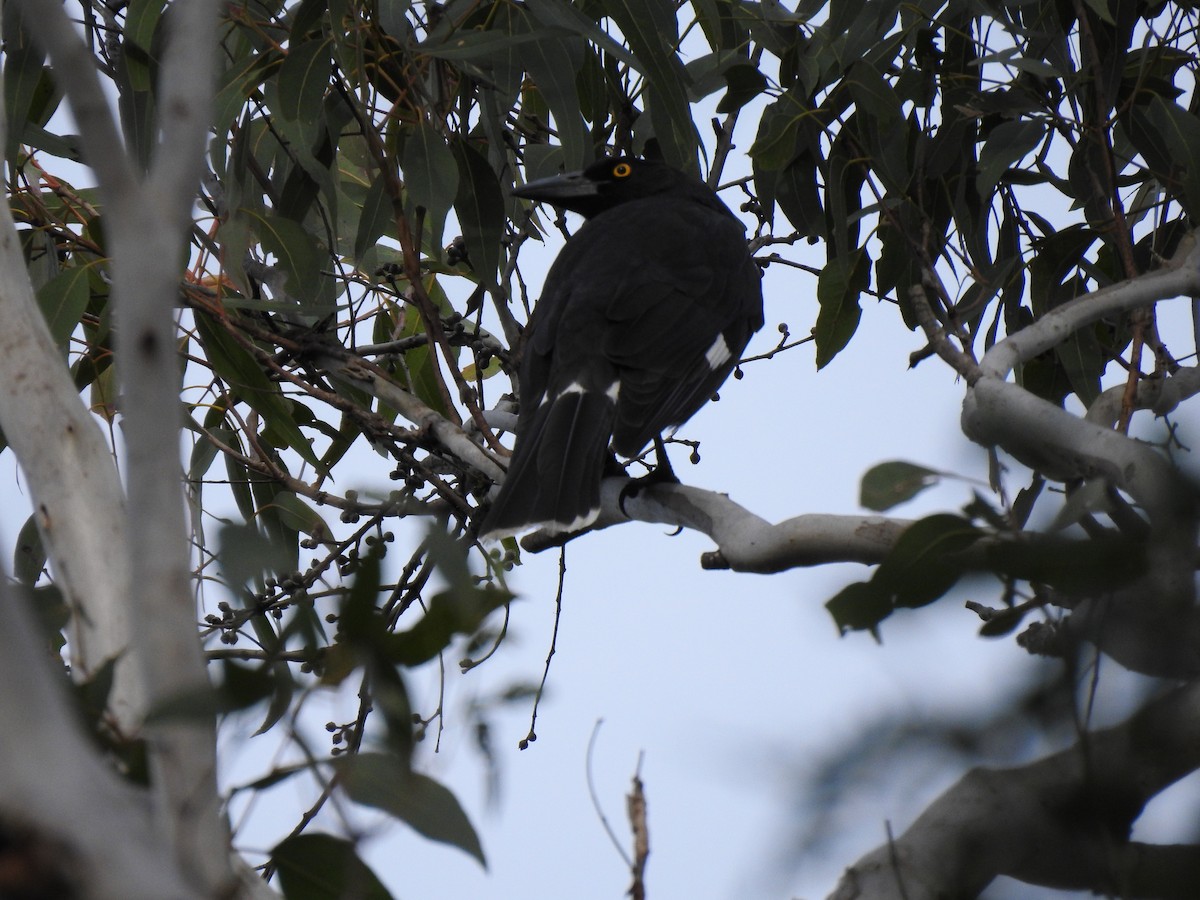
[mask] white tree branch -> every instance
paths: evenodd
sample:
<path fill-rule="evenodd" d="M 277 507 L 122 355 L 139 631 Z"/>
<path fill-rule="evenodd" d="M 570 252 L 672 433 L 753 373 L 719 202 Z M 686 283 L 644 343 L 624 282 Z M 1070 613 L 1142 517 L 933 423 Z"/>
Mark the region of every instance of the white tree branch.
<path fill-rule="evenodd" d="M 1002 340 L 987 352 L 980 363 L 981 377 L 967 390 L 962 417 L 963 431 L 984 446 L 999 446 L 1030 467 L 1056 480 L 1104 477 L 1145 505 L 1153 520 L 1157 512 L 1173 518 L 1179 507 L 1179 480 L 1167 461 L 1151 448 L 1106 428 L 1084 421 L 1006 381 L 1014 367 L 1060 344 L 1074 332 L 1099 320 L 1162 300 L 1200 293 L 1200 248 L 1191 237 L 1165 268 L 1085 295 L 1054 309 L 1034 323 Z"/>
<path fill-rule="evenodd" d="M 1128 843 L 1129 829 L 1151 797 L 1200 766 L 1200 685 L 1191 684 L 1147 704 L 1140 712 L 1119 726 L 1085 735 L 1076 746 L 1024 767 L 1008 769 L 974 769 L 929 806 L 900 837 L 872 851 L 847 869 L 831 897 L 837 900 L 856 898 L 923 900 L 946 897 L 975 897 L 999 874 L 1033 884 L 1130 896 L 1188 897 L 1195 886 L 1195 879 L 1178 880 L 1170 891 L 1167 878 L 1196 872 L 1200 859 L 1198 848 L 1156 848 Z"/>
<path fill-rule="evenodd" d="M 704 568 L 771 574 L 793 568 L 839 562 L 879 563 L 910 521 L 877 516 L 810 514 L 797 516 L 773 525 L 723 494 L 681 484 L 650 485 L 624 499 L 622 512 L 621 493 L 633 483 L 631 479 L 615 477 L 603 480 L 601 495 L 602 512 L 589 531 L 635 521 L 687 528 L 706 534 L 717 544 L 717 549 L 701 558 Z M 520 541 L 525 549 L 535 553 L 561 544 L 577 535 L 532 533 Z"/>
<path fill-rule="evenodd" d="M 318 365 L 336 379 L 368 393 L 396 411 L 407 420 L 430 434 L 448 451 L 484 475 L 496 481 L 502 480 L 505 471 L 458 426 L 426 405 L 414 395 L 393 382 L 358 357 L 332 352 L 319 352 L 315 357 Z"/>
<path fill-rule="evenodd" d="M 95 420 L 85 409 L 37 305 L 8 203 L 0 205 L 0 383 L 0 423 L 31 490 L 39 530 L 56 580 L 71 609 L 70 648 L 74 677 L 87 681 L 106 661 L 117 659 L 109 707 L 118 728 L 133 734 L 146 710 L 141 680 L 134 660 L 126 653 L 130 630 L 127 600 L 130 581 L 124 499 L 111 452 Z M 65 16 L 58 6 L 42 8 L 51 31 Z M 3 143 L 4 121 L 0 116 L 0 143 Z"/>
<path fill-rule="evenodd" d="M 1047 313 L 1035 322 L 1000 341 L 986 352 L 979 365 L 986 377 L 1006 378 L 1017 365 L 1056 347 L 1079 329 L 1105 318 L 1163 300 L 1200 294 L 1200 248 L 1194 233 L 1184 239 L 1175 256 L 1163 267 L 1136 278 L 1105 287 L 1065 303 Z"/>
<path fill-rule="evenodd" d="M 1196 493 L 1164 456 L 1151 447 L 1112 429 L 1073 415 L 1005 379 L 1015 366 L 1059 344 L 1077 330 L 1100 319 L 1169 298 L 1200 293 L 1200 248 L 1191 236 L 1168 266 L 1143 276 L 1102 289 L 1069 302 L 996 345 L 984 357 L 963 402 L 962 427 L 965 434 L 980 444 L 1000 447 L 1026 465 L 1054 480 L 1101 478 L 1132 496 L 1145 510 L 1151 523 L 1150 568 L 1155 585 L 1146 598 L 1164 609 L 1185 610 L 1194 600 L 1193 560 L 1197 535 Z M 1180 382 L 1188 390 L 1189 380 Z"/>
<path fill-rule="evenodd" d="M 1133 401 L 1136 409 L 1150 410 L 1157 416 L 1163 416 L 1177 408 L 1179 404 L 1200 392 L 1200 367 L 1186 367 L 1160 378 L 1140 380 L 1136 386 Z M 1087 421 L 1110 428 L 1116 424 L 1120 417 L 1126 389 L 1123 384 L 1105 390 L 1091 405 L 1085 416 Z"/>
<path fill-rule="evenodd" d="M 86 900 L 187 900 L 213 897 L 186 881 L 174 863 L 168 840 L 155 823 L 149 796 L 141 789 L 120 779 L 99 756 L 92 741 L 80 730 L 72 702 L 62 687 L 66 677 L 53 669 L 24 598 L 16 597 L 0 579 L 0 603 L 4 610 L 4 627 L 0 629 L 0 682 L 10 687 L 0 698 L 0 731 L 4 736 L 4 754 L 0 762 L 0 815 L 8 828 L 19 824 L 50 837 L 66 849 L 58 858 Z"/>
<path fill-rule="evenodd" d="M 159 93 L 165 139 L 160 143 L 149 179 L 143 183 L 123 146 L 97 77 L 94 61 L 59 5 L 20 1 L 25 27 L 43 44 L 80 127 L 86 158 L 99 177 L 111 253 L 123 432 L 127 442 L 128 494 L 127 544 L 111 549 L 129 558 L 128 605 L 137 627 L 130 644 L 141 671 L 150 708 L 209 686 L 195 624 L 179 459 L 180 389 L 174 317 L 181 264 L 191 219 L 188 214 L 200 176 L 213 85 L 216 5 L 214 0 L 181 0 L 168 10 L 176 24 L 169 29 Z M 160 826 L 170 837 L 182 870 L 211 897 L 229 889 L 228 834 L 220 813 L 215 771 L 215 722 L 189 718 L 146 728 Z"/>

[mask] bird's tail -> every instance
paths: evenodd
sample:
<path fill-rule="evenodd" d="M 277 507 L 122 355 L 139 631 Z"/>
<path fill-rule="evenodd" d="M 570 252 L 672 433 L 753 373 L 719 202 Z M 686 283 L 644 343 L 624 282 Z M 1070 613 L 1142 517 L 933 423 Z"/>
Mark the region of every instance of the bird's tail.
<path fill-rule="evenodd" d="M 596 520 L 600 510 L 600 486 L 608 453 L 608 445 L 615 417 L 615 399 L 603 392 L 583 390 L 576 384 L 539 405 L 527 429 L 522 427 L 506 477 L 481 529 L 482 536 L 498 539 L 532 528 L 556 532 L 576 531 Z"/>

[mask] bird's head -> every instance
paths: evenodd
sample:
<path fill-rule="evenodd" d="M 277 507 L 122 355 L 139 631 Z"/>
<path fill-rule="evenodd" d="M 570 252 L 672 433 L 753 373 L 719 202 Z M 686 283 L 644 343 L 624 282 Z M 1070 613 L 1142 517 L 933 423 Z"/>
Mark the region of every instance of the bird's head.
<path fill-rule="evenodd" d="M 530 182 L 513 190 L 513 196 L 544 202 L 589 218 L 625 202 L 654 195 L 690 183 L 688 177 L 661 162 L 623 157 L 602 159 L 583 170 Z"/>

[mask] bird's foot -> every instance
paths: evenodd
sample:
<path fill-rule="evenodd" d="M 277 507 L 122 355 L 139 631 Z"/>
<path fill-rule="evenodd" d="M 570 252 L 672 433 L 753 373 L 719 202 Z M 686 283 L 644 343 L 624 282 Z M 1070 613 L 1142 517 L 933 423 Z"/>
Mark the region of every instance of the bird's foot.
<path fill-rule="evenodd" d="M 661 484 L 681 484 L 671 466 L 661 437 L 655 437 L 654 442 L 657 463 L 654 469 L 647 474 L 632 480 L 623 487 L 618 497 L 618 505 L 622 513 L 630 517 L 624 506 L 626 499 L 635 497 L 646 488 Z"/>

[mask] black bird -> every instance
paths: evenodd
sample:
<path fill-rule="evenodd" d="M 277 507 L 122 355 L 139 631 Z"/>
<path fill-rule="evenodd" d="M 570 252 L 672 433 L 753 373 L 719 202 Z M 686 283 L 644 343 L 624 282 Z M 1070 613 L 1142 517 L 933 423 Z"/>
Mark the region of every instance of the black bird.
<path fill-rule="evenodd" d="M 600 510 L 600 487 L 611 448 L 623 457 L 634 457 L 666 430 L 682 424 L 710 399 L 736 365 L 751 335 L 763 325 L 760 273 L 747 248 L 744 226 L 708 186 L 659 162 L 621 157 L 604 159 L 579 172 L 531 182 L 513 191 L 515 196 L 541 201 L 583 215 L 587 221 L 566 243 L 548 273 L 542 294 L 523 335 L 515 448 L 506 477 L 480 532 L 496 539 L 535 527 L 554 532 L 578 531 L 595 520 Z"/>

